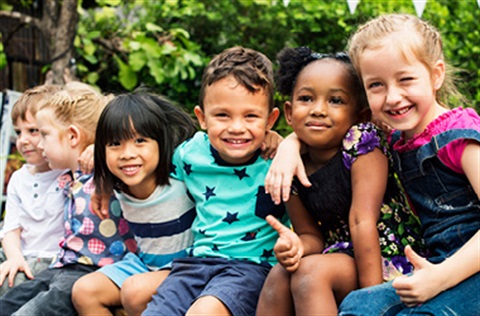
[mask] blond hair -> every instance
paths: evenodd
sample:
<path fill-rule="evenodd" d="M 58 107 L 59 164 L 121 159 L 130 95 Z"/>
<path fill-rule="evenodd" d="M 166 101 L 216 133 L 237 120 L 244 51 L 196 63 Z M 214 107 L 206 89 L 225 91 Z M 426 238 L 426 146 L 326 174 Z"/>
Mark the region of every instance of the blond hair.
<path fill-rule="evenodd" d="M 12 122 L 16 122 L 19 118 L 24 121 L 26 118 L 26 113 L 29 112 L 34 118 L 39 107 L 49 98 L 54 94 L 62 89 L 62 86 L 58 85 L 40 85 L 35 87 L 28 89 L 21 95 L 14 105 L 12 109 L 11 116 Z"/>
<path fill-rule="evenodd" d="M 75 125 L 82 132 L 82 145 L 85 147 L 94 143 L 97 124 L 99 118 L 102 111 L 106 105 L 113 97 L 112 95 L 105 96 L 91 86 L 80 82 L 71 82 L 64 85 L 63 89 L 54 94 L 51 98 L 40 107 L 38 111 L 45 110 L 51 110 L 54 117 L 50 118 L 52 123 L 58 126 L 65 127 L 71 125 Z"/>
<path fill-rule="evenodd" d="M 394 41 L 405 57 L 409 51 L 432 73 L 433 68 L 437 61 L 441 60 L 445 62 L 446 71 L 444 82 L 442 86 L 437 92 L 436 98 L 439 103 L 445 106 L 450 98 L 459 101 L 464 101 L 464 97 L 459 92 L 455 84 L 456 79 L 454 75 L 455 69 L 446 63 L 443 51 L 443 45 L 441 36 L 437 29 L 426 22 L 415 16 L 406 14 L 390 14 L 377 17 L 360 26 L 350 39 L 348 45 L 349 54 L 353 64 L 361 77 L 361 68 L 359 62 L 363 52 L 368 49 L 374 49 L 382 45 L 385 38 L 393 33 L 407 32 L 408 36 L 400 37 Z"/>

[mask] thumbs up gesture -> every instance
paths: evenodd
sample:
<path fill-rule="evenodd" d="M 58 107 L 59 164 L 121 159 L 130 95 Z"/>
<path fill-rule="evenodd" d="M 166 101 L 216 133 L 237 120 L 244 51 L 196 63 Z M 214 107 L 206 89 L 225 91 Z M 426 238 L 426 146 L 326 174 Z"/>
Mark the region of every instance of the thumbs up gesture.
<path fill-rule="evenodd" d="M 298 235 L 289 228 L 285 226 L 272 215 L 268 215 L 266 218 L 267 222 L 279 233 L 279 237 L 274 247 L 274 252 L 277 259 L 282 266 L 289 272 L 295 272 L 298 268 L 302 257 L 304 252 L 304 248 L 301 240 Z"/>
<path fill-rule="evenodd" d="M 439 283 L 441 279 L 436 271 L 437 265 L 431 263 L 424 258 L 420 256 L 408 245 L 405 249 L 405 254 L 407 258 L 412 264 L 414 267 L 413 275 L 409 276 L 401 276 L 395 279 L 392 284 L 403 303 L 410 307 L 423 303 L 439 294 L 443 288 Z"/>

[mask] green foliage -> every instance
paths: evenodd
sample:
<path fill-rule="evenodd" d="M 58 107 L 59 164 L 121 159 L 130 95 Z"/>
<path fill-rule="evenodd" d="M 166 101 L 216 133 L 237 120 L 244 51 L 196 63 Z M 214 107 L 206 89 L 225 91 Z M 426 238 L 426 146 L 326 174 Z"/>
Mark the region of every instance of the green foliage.
<path fill-rule="evenodd" d="M 262 51 L 274 62 L 277 53 L 285 46 L 309 46 L 320 52 L 344 51 L 349 37 L 359 25 L 380 14 L 396 12 L 416 14 L 412 0 L 380 1 L 362 0 L 353 15 L 349 12 L 347 1 L 291 0 L 286 7 L 281 0 L 235 0 L 223 1 L 201 0 L 157 0 L 153 1 L 137 0 L 122 1 L 112 0 L 97 0 L 100 8 L 87 10 L 82 16 L 75 45 L 80 56 L 78 68 L 82 78 L 108 91 L 131 90 L 141 84 L 149 85 L 191 110 L 198 101 L 199 83 L 203 69 L 212 56 L 231 46 L 240 45 Z M 466 70 L 460 73 L 460 90 L 473 102 L 464 106 L 472 106 L 480 113 L 480 32 L 479 28 L 480 10 L 476 0 L 455 1 L 441 0 L 429 0 L 422 17 L 438 28 L 443 37 L 446 58 L 453 66 Z M 288 132 L 290 127 L 281 119 L 275 128 L 282 134 Z M 282 107 L 283 102 L 278 95 L 276 101 L 278 106 Z"/>
<path fill-rule="evenodd" d="M 3 44 L 4 43 L 0 42 L 0 69 L 1 69 L 5 68 L 7 64 L 7 60 L 6 55 L 4 52 L 4 49 Z M 0 40 L 1 38 L 1 33 L 0 35 Z"/>
<path fill-rule="evenodd" d="M 126 2 L 111 0 L 96 1 L 103 7 L 82 11 L 82 19 L 79 25 L 75 45 L 79 56 L 77 67 L 80 79 L 94 85 L 98 85 L 105 91 L 115 92 L 130 91 L 141 85 L 155 88 L 159 92 L 182 104 L 189 104 L 191 95 L 198 94 L 198 88 L 193 87 L 196 78 L 201 75 L 201 70 L 206 61 L 201 54 L 198 45 L 189 39 L 190 35 L 187 31 L 179 27 L 164 28 L 154 19 L 150 16 L 149 2 L 130 1 Z M 189 94 L 191 90 L 196 93 Z"/>

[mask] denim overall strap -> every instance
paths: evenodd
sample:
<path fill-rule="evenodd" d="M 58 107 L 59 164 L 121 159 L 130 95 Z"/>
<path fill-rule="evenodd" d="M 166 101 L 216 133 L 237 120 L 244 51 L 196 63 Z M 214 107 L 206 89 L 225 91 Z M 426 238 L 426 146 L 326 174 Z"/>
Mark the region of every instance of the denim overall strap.
<path fill-rule="evenodd" d="M 476 130 L 470 129 L 453 129 L 441 133 L 437 135 L 433 136 L 430 142 L 420 147 L 417 153 L 417 157 L 416 158 L 419 163 L 423 174 L 423 167 L 422 165 L 425 160 L 433 157 L 437 155 L 438 151 L 449 143 L 456 140 L 460 139 L 464 139 L 475 140 L 480 142 L 480 132 Z"/>
<path fill-rule="evenodd" d="M 430 142 L 416 149 L 402 153 L 393 152 L 395 168 L 414 207 L 421 221 L 425 241 L 428 249 L 432 251 L 431 262 L 441 262 L 456 251 L 480 229 L 480 202 L 467 177 L 454 171 L 442 163 L 437 156 L 438 151 L 452 141 L 460 139 L 470 139 L 480 142 L 480 132 L 470 129 L 457 129 L 444 132 L 432 138 Z M 399 133 L 392 136 L 392 141 L 398 140 Z"/>

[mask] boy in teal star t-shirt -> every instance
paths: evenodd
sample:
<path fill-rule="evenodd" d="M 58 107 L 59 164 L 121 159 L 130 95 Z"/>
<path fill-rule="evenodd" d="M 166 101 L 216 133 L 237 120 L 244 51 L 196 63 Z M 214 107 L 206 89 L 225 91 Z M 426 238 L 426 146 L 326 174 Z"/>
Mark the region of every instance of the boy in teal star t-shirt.
<path fill-rule="evenodd" d="M 267 133 L 278 118 L 279 110 L 273 106 L 273 74 L 271 62 L 262 53 L 240 47 L 235 47 L 226 50 L 212 59 L 203 74 L 199 105 L 194 110 L 200 125 L 207 133 L 197 132 L 194 137 L 178 147 L 173 157 L 173 169 L 171 175 L 175 178 L 184 181 L 196 204 L 197 216 L 192 226 L 194 241 L 191 257 L 175 260 L 170 274 L 159 288 L 143 315 L 156 315 L 160 314 L 179 315 L 188 313 L 226 315 L 254 315 L 259 294 L 266 276 L 276 260 L 273 250 L 278 234 L 265 220 L 266 215 L 273 215 L 288 225 L 288 220 L 284 207 L 274 204 L 270 196 L 265 193 L 263 182 L 271 162 L 260 157 L 260 149 Z"/>

